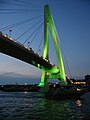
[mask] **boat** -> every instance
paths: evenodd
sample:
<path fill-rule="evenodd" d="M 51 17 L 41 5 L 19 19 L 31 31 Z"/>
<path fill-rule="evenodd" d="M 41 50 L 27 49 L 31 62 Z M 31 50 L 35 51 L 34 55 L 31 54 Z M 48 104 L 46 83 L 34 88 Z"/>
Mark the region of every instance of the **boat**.
<path fill-rule="evenodd" d="M 87 92 L 88 92 L 88 89 L 86 88 L 82 88 L 84 87 L 80 88 L 73 86 L 61 86 L 55 90 L 54 89 L 50 89 L 47 93 L 46 91 L 45 97 L 47 98 L 56 99 L 77 99 L 81 97 L 81 96 Z"/>

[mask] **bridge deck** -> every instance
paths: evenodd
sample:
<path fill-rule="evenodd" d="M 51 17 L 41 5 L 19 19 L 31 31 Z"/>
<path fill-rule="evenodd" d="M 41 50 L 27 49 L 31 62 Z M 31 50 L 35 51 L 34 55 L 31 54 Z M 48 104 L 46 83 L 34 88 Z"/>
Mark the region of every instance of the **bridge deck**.
<path fill-rule="evenodd" d="M 54 67 L 54 69 L 53 73 L 58 73 L 59 71 L 56 66 L 55 66 L 50 62 L 46 61 L 48 60 L 42 59 L 44 58 L 38 55 L 32 50 L 23 46 L 23 45 L 17 42 L 11 38 L 9 38 L 9 37 L 2 34 L 0 36 L 0 52 L 4 53 L 5 54 L 13 57 L 28 63 L 35 66 L 36 67 L 41 68 L 39 69 L 43 69 L 49 72 L 51 72 Z"/>

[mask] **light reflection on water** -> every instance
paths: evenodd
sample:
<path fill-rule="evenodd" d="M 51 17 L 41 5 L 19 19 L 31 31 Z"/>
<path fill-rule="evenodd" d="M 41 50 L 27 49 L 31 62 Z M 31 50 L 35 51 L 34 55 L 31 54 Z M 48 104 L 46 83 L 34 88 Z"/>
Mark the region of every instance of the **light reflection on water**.
<path fill-rule="evenodd" d="M 39 120 L 67 120 L 89 120 L 90 116 L 90 97 L 89 93 L 80 100 L 52 100 L 38 97 L 38 93 L 32 92 L 28 93 L 20 92 L 14 92 L 10 93 L 6 92 L 0 92 L 0 120 Z"/>
<path fill-rule="evenodd" d="M 81 101 L 82 100 L 76 100 L 76 104 L 79 108 L 80 107 L 82 106 Z"/>

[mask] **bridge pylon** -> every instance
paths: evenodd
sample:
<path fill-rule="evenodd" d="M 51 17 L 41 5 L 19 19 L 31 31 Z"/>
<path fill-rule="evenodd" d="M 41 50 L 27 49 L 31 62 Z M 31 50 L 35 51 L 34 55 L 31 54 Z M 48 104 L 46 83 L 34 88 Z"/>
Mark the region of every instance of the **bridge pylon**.
<path fill-rule="evenodd" d="M 48 5 L 45 5 L 44 8 L 44 47 L 43 54 L 43 58 L 49 60 L 49 33 L 48 28 L 49 28 L 52 34 L 53 42 L 54 40 L 55 49 L 57 57 L 58 63 L 58 68 L 60 71 L 60 73 L 53 75 L 54 74 L 50 74 L 44 71 L 42 71 L 42 75 L 41 80 L 39 84 L 40 87 L 44 87 L 44 88 L 46 87 L 45 91 L 46 90 L 48 89 L 47 85 L 48 87 L 48 80 L 50 77 L 51 75 L 53 79 L 54 78 L 55 78 L 56 75 L 56 78 L 60 79 L 62 84 L 65 85 L 67 84 L 66 79 L 64 67 L 63 61 L 60 49 L 59 43 L 58 39 L 59 40 L 56 29 L 54 23 L 53 18 L 52 16 Z"/>

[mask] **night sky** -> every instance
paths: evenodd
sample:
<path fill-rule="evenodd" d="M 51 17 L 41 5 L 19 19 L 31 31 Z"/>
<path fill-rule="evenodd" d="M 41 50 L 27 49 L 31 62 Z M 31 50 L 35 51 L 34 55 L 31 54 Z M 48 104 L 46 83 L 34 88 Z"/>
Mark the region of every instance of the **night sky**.
<path fill-rule="evenodd" d="M 25 46 L 30 47 L 36 52 L 38 51 L 38 54 L 42 55 L 43 49 L 43 27 L 42 22 L 43 24 L 44 10 L 44 5 L 48 4 L 50 8 L 54 21 L 60 41 L 59 40 L 60 46 L 60 50 L 61 50 L 65 66 L 65 70 L 67 75 L 72 77 L 75 78 L 83 78 L 86 74 L 90 74 L 90 0 L 26 0 L 0 0 L 0 29 L 4 34 L 8 34 L 10 37 L 10 30 L 12 30 L 11 35 L 12 38 L 15 39 L 20 42 L 23 43 L 25 42 Z M 26 77 L 29 78 L 29 77 L 33 79 L 40 78 L 41 74 L 41 70 L 38 69 L 26 63 L 16 59 L 0 53 L 0 83 L 4 83 L 4 82 L 7 83 L 7 76 L 8 78 L 9 83 L 13 81 L 9 81 L 9 77 L 13 78 L 14 77 L 18 78 L 18 77 L 22 78 Z M 50 48 L 49 49 L 50 61 L 52 61 L 56 66 L 57 64 L 57 60 L 53 42 L 52 37 L 50 34 L 49 41 Z M 33 34 L 28 40 L 28 38 L 40 25 L 40 29 Z M 30 29 L 27 33 L 21 37 L 20 36 L 28 30 L 29 29 Z M 22 21 L 26 22 L 24 23 L 20 25 Z M 39 45 L 41 40 L 42 40 L 40 47 Z M 19 82 L 16 80 L 14 79 L 14 82 Z M 29 82 L 28 78 L 25 82 Z M 13 25 L 13 28 L 8 26 Z M 33 26 L 34 26 L 31 30 L 30 28 Z M 17 22 L 19 25 L 16 26 Z M 9 27 L 8 29 L 4 27 Z M 35 18 L 32 20 L 30 19 Z M 27 40 L 27 42 L 24 41 Z"/>

